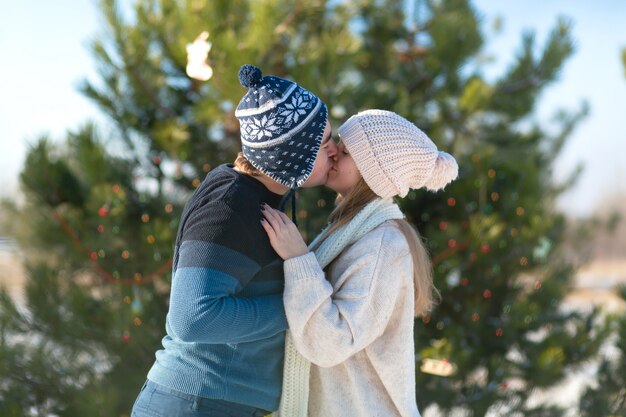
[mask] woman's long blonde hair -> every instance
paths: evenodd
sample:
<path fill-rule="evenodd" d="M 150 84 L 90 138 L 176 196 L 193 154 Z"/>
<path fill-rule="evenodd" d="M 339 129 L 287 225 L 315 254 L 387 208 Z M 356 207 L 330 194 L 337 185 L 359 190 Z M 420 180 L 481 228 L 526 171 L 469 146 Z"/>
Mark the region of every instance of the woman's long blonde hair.
<path fill-rule="evenodd" d="M 395 221 L 408 242 L 413 262 L 415 317 L 425 315 L 431 310 L 435 302 L 434 297 L 439 294 L 433 284 L 432 273 L 432 265 L 426 248 L 417 230 L 407 221 L 403 219 Z M 312 250 L 316 249 L 322 242 L 338 229 L 352 220 L 356 214 L 370 202 L 379 198 L 369 187 L 362 177 L 352 190 L 343 198 L 340 194 L 337 198 L 337 205 L 329 217 L 329 226 Z"/>

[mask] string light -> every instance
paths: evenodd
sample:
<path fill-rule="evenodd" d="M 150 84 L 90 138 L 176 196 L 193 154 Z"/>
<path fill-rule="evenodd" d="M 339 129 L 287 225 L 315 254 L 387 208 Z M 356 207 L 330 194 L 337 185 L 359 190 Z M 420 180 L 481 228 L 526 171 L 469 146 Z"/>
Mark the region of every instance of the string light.
<path fill-rule="evenodd" d="M 172 213 L 173 211 L 173 205 L 169 203 L 167 204 L 166 204 L 164 208 L 167 213 Z"/>
<path fill-rule="evenodd" d="M 456 365 L 451 363 L 446 359 L 440 360 L 427 358 L 423 360 L 423 361 L 420 367 L 421 372 L 439 376 L 449 376 L 455 373 L 457 369 Z"/>
<path fill-rule="evenodd" d="M 142 222 L 145 223 L 149 222 L 150 218 L 151 217 L 147 214 L 142 214 L 141 219 Z"/>
<path fill-rule="evenodd" d="M 131 310 L 133 314 L 137 316 L 142 313 L 143 309 L 143 306 L 141 302 L 140 292 L 138 287 L 134 285 L 133 290 L 133 300 L 131 306 Z"/>

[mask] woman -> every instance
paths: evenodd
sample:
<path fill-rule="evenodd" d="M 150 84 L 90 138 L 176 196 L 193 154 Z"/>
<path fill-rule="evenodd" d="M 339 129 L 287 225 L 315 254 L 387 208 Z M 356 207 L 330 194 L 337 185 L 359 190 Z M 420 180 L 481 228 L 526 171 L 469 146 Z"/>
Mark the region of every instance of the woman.
<path fill-rule="evenodd" d="M 307 249 L 296 227 L 285 214 L 265 205 L 261 222 L 275 251 L 284 259 L 285 284 L 284 303 L 293 345 L 310 364 L 310 377 L 306 376 L 308 367 L 295 383 L 290 375 L 301 359 L 292 358 L 287 350 L 280 415 L 337 416 L 419 416 L 415 395 L 415 368 L 413 331 L 414 317 L 429 312 L 433 303 L 433 288 L 430 261 L 421 240 L 392 200 L 394 196 L 404 197 L 410 189 L 438 190 L 457 177 L 458 165 L 452 156 L 438 150 L 431 140 L 413 124 L 395 113 L 381 110 L 368 110 L 353 116 L 339 128 L 340 143 L 326 185 L 338 193 L 338 205 L 330 216 L 329 225 Z"/>

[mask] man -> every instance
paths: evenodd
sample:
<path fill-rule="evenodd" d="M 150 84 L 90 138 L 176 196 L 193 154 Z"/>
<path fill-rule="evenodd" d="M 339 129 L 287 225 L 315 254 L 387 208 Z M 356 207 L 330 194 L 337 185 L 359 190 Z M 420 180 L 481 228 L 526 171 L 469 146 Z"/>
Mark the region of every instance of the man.
<path fill-rule="evenodd" d="M 234 112 L 240 122 L 242 149 L 234 165 L 223 165 L 210 172 L 187 204 L 182 215 L 175 247 L 170 305 L 166 321 L 166 336 L 162 339 L 163 348 L 156 353 L 156 360 L 133 408 L 132 416 L 174 415 L 241 416 L 262 416 L 278 408 L 281 393 L 286 321 L 282 298 L 284 281 L 282 262 L 272 248 L 260 222 L 262 204 L 279 207 L 286 194 L 293 199 L 296 187 L 310 187 L 324 184 L 337 149 L 330 136 L 327 107 L 319 98 L 293 82 L 274 76 L 262 77 L 260 69 L 246 64 L 239 72 L 239 81 L 249 89 Z"/>

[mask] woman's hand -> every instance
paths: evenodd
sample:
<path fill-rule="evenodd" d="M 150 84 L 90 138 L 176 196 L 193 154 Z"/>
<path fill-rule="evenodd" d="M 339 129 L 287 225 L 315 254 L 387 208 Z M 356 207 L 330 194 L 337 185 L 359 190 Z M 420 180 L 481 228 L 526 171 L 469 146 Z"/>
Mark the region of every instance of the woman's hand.
<path fill-rule="evenodd" d="M 261 224 L 267 233 L 271 244 L 276 253 L 284 260 L 303 255 L 309 252 L 308 248 L 296 226 L 287 215 L 264 204 L 262 207 L 262 213 L 265 218 L 261 220 Z"/>

